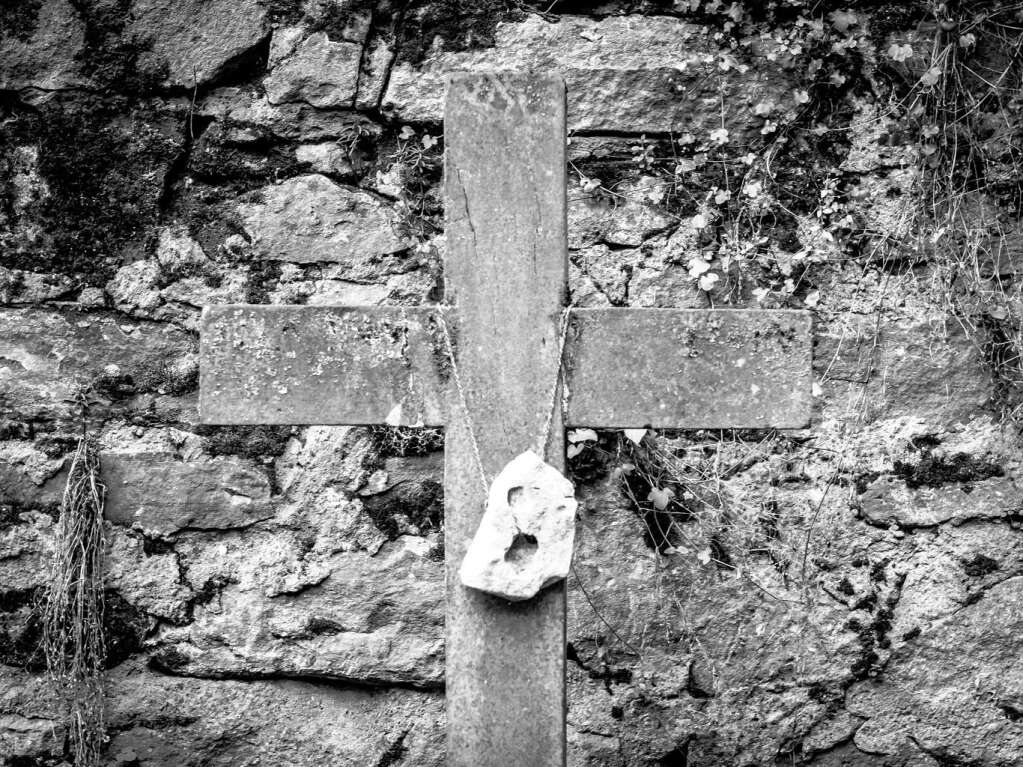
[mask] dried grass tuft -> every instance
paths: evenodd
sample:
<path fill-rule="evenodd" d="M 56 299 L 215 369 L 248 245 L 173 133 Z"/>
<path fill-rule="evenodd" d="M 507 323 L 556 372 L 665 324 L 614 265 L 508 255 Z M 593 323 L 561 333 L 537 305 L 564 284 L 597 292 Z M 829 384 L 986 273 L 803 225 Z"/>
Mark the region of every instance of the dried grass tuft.
<path fill-rule="evenodd" d="M 103 676 L 105 665 L 105 644 L 103 628 L 103 514 L 105 489 L 99 479 L 99 463 L 95 448 L 82 437 L 72 459 L 56 532 L 50 580 L 43 618 L 43 647 L 50 676 L 65 708 L 70 752 L 76 767 L 97 767 L 105 735 L 103 697 Z"/>

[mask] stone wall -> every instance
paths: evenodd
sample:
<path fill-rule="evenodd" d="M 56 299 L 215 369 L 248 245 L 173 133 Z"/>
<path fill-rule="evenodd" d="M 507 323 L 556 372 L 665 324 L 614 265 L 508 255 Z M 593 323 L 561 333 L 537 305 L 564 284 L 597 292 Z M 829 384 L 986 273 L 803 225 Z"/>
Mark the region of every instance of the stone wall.
<path fill-rule="evenodd" d="M 27 0 L 0 3 L 0 760 L 14 767 L 62 764 L 66 733 L 41 675 L 38 611 L 69 455 L 83 426 L 98 443 L 107 498 L 108 765 L 443 765 L 443 587 L 442 436 L 436 432 L 326 427 L 201 427 L 197 415 L 197 318 L 202 305 L 233 302 L 419 304 L 438 298 L 444 248 L 439 192 L 444 72 L 459 69 L 556 69 L 569 84 L 569 220 L 572 302 L 580 306 L 807 308 L 816 313 L 815 418 L 807 431 L 647 434 L 640 445 L 620 433 L 575 434 L 570 466 L 579 489 L 578 550 L 569 589 L 570 765 L 872 765 L 927 767 L 1023 764 L 1023 510 L 1014 333 L 1018 333 L 1018 146 L 1014 14 L 995 2 L 937 11 L 926 3 L 776 3 L 460 0 Z M 963 193 L 955 219 L 926 204 L 941 169 L 955 167 L 935 92 L 957 57 L 996 85 L 968 115 L 986 176 Z"/>

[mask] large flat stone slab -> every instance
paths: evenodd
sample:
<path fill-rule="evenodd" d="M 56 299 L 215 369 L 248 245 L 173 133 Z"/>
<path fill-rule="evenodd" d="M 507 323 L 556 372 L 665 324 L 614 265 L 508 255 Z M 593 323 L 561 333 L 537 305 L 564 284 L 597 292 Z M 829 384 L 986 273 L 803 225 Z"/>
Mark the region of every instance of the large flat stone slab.
<path fill-rule="evenodd" d="M 810 418 L 811 317 L 802 311 L 585 309 L 572 311 L 566 346 L 564 373 L 570 394 L 567 418 L 569 425 L 604 427 L 747 428 L 802 428 Z M 381 307 L 369 308 L 238 306 L 207 307 L 201 335 L 201 416 L 208 423 L 357 424 L 443 424 L 447 352 L 434 313 L 440 310 Z"/>
<path fill-rule="evenodd" d="M 811 406 L 812 317 L 804 311 L 625 309 L 586 309 L 573 311 L 565 361 L 570 394 L 567 421 L 573 425 L 600 427 L 711 428 L 804 428 L 809 421 Z"/>
<path fill-rule="evenodd" d="M 740 132 L 746 124 L 755 122 L 758 132 L 763 119 L 753 117 L 752 106 L 787 87 L 779 67 L 751 70 L 739 76 L 720 76 L 720 50 L 705 28 L 670 17 L 609 17 L 601 20 L 567 15 L 552 23 L 534 14 L 521 21 L 499 23 L 495 31 L 495 47 L 461 52 L 435 52 L 419 67 L 403 61 L 393 66 L 381 108 L 397 119 L 418 122 L 440 122 L 446 77 L 453 72 L 521 71 L 556 72 L 566 78 L 569 130 L 623 130 L 631 132 L 706 131 L 721 127 L 723 108 L 725 126 Z"/>

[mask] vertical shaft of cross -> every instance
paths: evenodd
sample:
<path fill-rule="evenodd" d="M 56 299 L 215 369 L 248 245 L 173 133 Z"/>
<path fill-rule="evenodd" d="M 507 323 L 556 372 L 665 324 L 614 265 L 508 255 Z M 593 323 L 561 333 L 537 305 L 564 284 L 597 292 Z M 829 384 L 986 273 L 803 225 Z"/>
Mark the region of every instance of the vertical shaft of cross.
<path fill-rule="evenodd" d="M 560 79 L 519 75 L 457 76 L 450 86 L 445 116 L 446 301 L 456 307 L 449 319 L 464 399 L 450 387 L 445 442 L 445 519 L 447 598 L 446 688 L 448 727 L 448 765 L 459 767 L 561 767 L 565 761 L 565 592 L 558 584 L 528 602 L 513 604 L 464 588 L 458 579 L 459 566 L 486 506 L 486 485 L 477 468 L 477 446 L 489 481 L 512 458 L 528 448 L 545 453 L 547 461 L 560 469 L 564 460 L 560 399 L 554 392 L 559 368 L 559 320 L 566 290 L 565 91 Z M 539 445 L 551 407 L 555 410 L 547 446 Z"/>

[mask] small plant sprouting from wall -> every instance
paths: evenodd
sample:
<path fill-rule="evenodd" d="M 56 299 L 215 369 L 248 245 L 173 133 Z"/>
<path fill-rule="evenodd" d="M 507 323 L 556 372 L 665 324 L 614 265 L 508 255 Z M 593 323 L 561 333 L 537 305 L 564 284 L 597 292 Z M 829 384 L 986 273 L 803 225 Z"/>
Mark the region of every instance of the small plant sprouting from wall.
<path fill-rule="evenodd" d="M 99 479 L 99 462 L 94 446 L 83 436 L 72 458 L 56 531 L 52 566 L 43 622 L 43 645 L 48 669 L 62 704 L 67 723 L 70 754 L 76 767 L 97 767 L 105 736 L 102 681 L 105 664 L 105 644 L 103 628 L 103 528 L 104 488 Z"/>

